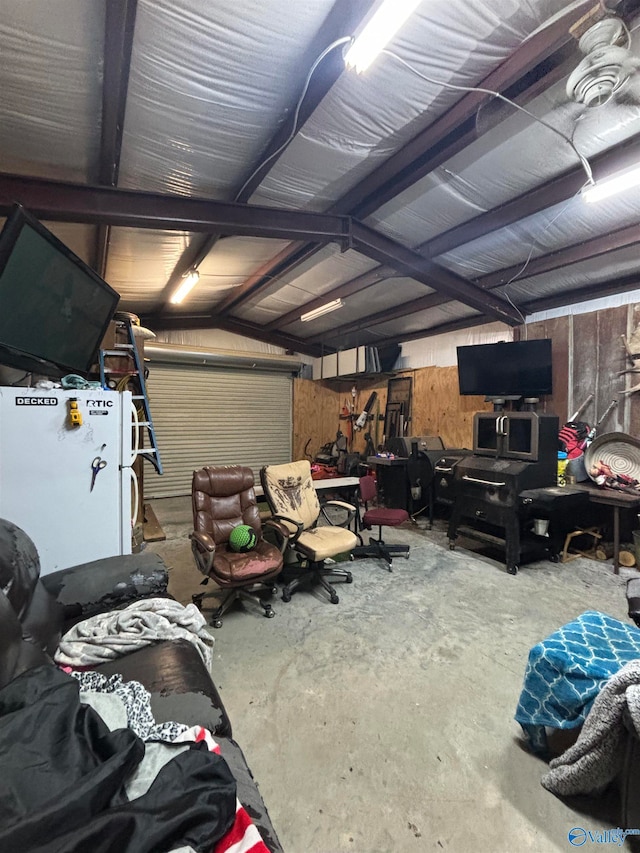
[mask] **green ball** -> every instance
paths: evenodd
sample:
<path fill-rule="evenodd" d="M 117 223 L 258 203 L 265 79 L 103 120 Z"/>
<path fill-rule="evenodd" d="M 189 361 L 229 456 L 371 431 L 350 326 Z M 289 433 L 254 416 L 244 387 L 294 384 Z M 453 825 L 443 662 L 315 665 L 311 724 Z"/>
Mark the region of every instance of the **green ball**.
<path fill-rule="evenodd" d="M 229 538 L 229 546 L 233 551 L 240 552 L 246 552 L 252 550 L 255 546 L 257 542 L 257 538 L 254 529 L 249 525 L 239 525 L 232 529 Z"/>

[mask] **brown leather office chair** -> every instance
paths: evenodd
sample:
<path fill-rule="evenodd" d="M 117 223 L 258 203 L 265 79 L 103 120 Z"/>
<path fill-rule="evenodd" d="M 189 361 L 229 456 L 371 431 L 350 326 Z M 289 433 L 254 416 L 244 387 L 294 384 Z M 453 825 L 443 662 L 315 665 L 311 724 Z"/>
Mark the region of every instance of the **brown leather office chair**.
<path fill-rule="evenodd" d="M 388 570 L 392 571 L 393 555 L 399 555 L 409 557 L 410 545 L 404 545 L 386 544 L 382 538 L 382 526 L 395 527 L 409 521 L 409 513 L 403 509 L 386 508 L 381 506 L 369 507 L 369 503 L 377 500 L 377 485 L 374 476 L 360 477 L 359 485 L 360 499 L 364 506 L 365 511 L 361 520 L 361 528 L 370 530 L 373 526 L 378 526 L 378 538 L 369 537 L 369 545 L 361 545 L 354 550 L 354 557 L 380 557 L 386 561 Z"/>
<path fill-rule="evenodd" d="M 329 593 L 331 603 L 339 603 L 338 595 L 326 578 L 341 579 L 348 583 L 352 582 L 351 572 L 324 564 L 325 559 L 353 550 L 357 543 L 356 535 L 342 526 L 332 526 L 330 517 L 324 513 L 325 525 L 317 525 L 322 511 L 313 483 L 309 460 L 304 460 L 286 464 L 265 466 L 261 471 L 261 481 L 266 499 L 275 519 L 286 525 L 290 533 L 288 547 L 294 551 L 300 561 L 296 566 L 285 566 L 285 573 L 297 575 L 283 588 L 282 600 L 290 601 L 292 593 L 301 586 L 319 584 Z M 328 501 L 324 506 L 338 506 L 354 514 L 356 508 L 342 501 Z"/>
<path fill-rule="evenodd" d="M 206 467 L 193 472 L 192 489 L 192 502 L 194 531 L 191 535 L 192 550 L 199 570 L 206 576 L 205 585 L 211 578 L 226 593 L 210 618 L 214 627 L 222 626 L 221 616 L 238 600 L 249 601 L 261 605 L 267 618 L 275 615 L 269 603 L 263 600 L 259 593 L 267 591 L 270 595 L 277 592 L 274 580 L 281 570 L 283 563 L 283 552 L 288 536 L 287 528 L 271 519 L 265 522 L 274 531 L 281 545 L 280 549 L 265 541 L 255 495 L 253 474 L 250 468 L 238 466 Z M 258 539 L 253 550 L 244 553 L 233 551 L 228 544 L 231 531 L 241 523 L 252 527 Z M 195 594 L 192 601 L 200 608 L 204 597 L 219 596 L 219 591 Z"/>

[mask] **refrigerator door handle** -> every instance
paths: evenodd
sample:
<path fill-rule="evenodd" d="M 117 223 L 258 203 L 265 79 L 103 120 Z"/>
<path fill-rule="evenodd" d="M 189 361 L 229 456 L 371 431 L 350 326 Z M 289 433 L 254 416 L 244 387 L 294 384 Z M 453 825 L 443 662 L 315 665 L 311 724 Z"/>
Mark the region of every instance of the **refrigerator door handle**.
<path fill-rule="evenodd" d="M 128 468 L 129 473 L 130 473 L 133 486 L 133 495 L 134 493 L 133 506 L 131 520 L 131 529 L 133 530 L 138 515 L 139 505 L 139 489 L 138 480 L 136 474 L 132 468 Z"/>
<path fill-rule="evenodd" d="M 130 460 L 127 464 L 132 466 L 140 451 L 140 432 L 141 428 L 137 410 L 133 401 L 130 402 L 131 409 L 131 425 L 133 436 L 133 446 Z"/>

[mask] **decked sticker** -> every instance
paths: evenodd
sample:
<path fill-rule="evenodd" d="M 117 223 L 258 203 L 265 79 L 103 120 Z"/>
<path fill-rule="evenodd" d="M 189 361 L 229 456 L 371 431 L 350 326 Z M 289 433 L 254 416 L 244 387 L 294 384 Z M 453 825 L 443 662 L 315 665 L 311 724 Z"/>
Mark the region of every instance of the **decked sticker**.
<path fill-rule="evenodd" d="M 57 397 L 36 397 L 29 396 L 25 397 L 15 397 L 15 405 L 20 406 L 57 406 L 59 401 Z"/>

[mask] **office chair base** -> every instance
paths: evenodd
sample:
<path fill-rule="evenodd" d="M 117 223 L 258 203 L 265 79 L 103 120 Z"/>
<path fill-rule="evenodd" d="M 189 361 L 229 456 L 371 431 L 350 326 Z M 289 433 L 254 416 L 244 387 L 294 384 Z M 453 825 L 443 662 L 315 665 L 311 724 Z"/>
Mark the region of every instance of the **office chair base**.
<path fill-rule="evenodd" d="M 222 616 L 238 601 L 247 601 L 253 604 L 259 604 L 263 609 L 265 618 L 273 618 L 275 613 L 270 604 L 259 596 L 258 592 L 249 592 L 246 588 L 237 588 L 223 589 L 224 596 L 218 607 L 211 613 L 209 625 L 219 629 L 222 625 Z M 192 601 L 201 611 L 204 598 L 213 597 L 219 599 L 221 587 L 215 591 L 192 595 Z M 277 587 L 273 584 L 263 584 L 271 596 L 277 593 Z"/>
<path fill-rule="evenodd" d="M 387 544 L 381 539 L 376 539 L 370 536 L 368 545 L 357 546 L 352 552 L 355 557 L 368 557 L 384 559 L 387 564 L 388 571 L 392 573 L 393 556 L 403 556 L 408 559 L 410 550 L 410 545 L 399 545 Z"/>
<path fill-rule="evenodd" d="M 314 586 L 320 586 L 328 593 L 330 603 L 339 604 L 339 598 L 334 588 L 326 579 L 326 577 L 331 577 L 342 580 L 346 583 L 353 583 L 353 577 L 350 571 L 334 568 L 329 568 L 325 566 L 314 568 L 306 568 L 300 567 L 298 575 L 293 579 L 287 583 L 282 592 L 282 600 L 285 602 L 290 602 L 293 593 L 300 588 L 310 588 Z"/>

